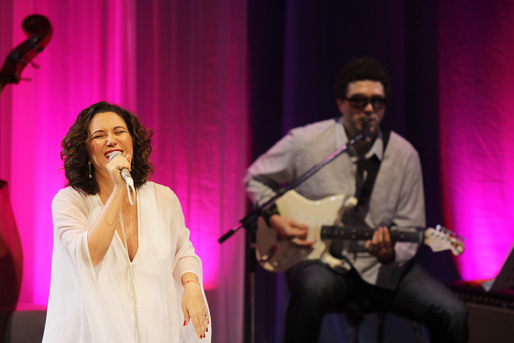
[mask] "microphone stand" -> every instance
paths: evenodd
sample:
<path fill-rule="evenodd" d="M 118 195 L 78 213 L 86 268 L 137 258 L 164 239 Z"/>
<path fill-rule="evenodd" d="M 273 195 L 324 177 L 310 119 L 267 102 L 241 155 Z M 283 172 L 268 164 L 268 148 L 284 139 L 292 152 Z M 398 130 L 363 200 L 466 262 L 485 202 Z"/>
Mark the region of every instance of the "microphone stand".
<path fill-rule="evenodd" d="M 275 195 L 261 206 L 258 206 L 239 221 L 239 223 L 221 237 L 217 241 L 221 244 L 241 228 L 244 228 L 254 233 L 257 231 L 256 223 L 259 216 L 273 205 L 282 196 L 289 191 L 297 187 L 330 162 L 357 142 L 366 137 L 361 133 L 340 147 L 328 156 L 322 161 L 311 168 L 302 175 L 295 181 L 283 190 Z"/>
<path fill-rule="evenodd" d="M 245 228 L 249 232 L 250 238 L 250 254 L 246 258 L 246 263 L 248 264 L 250 272 L 250 279 L 245 281 L 245 287 L 250 288 L 249 323 L 245 321 L 245 327 L 250 326 L 249 343 L 255 343 L 255 289 L 254 284 L 256 268 L 256 262 L 255 255 L 256 243 L 257 221 L 259 216 L 273 205 L 281 197 L 290 190 L 294 189 L 309 178 L 318 171 L 361 139 L 366 139 L 370 132 L 363 132 L 358 135 L 340 147 L 328 156 L 322 161 L 311 168 L 283 190 L 270 199 L 261 206 L 258 206 L 239 221 L 239 223 L 217 240 L 221 244 L 225 241 L 241 228 Z M 247 332 L 245 335 L 245 341 L 249 341 L 246 338 Z"/>

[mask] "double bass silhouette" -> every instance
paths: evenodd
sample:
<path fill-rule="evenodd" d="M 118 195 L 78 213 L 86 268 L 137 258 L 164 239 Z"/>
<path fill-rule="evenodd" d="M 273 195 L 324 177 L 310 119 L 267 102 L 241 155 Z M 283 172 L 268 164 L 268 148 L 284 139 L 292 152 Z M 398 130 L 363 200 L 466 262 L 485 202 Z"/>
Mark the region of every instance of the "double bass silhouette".
<path fill-rule="evenodd" d="M 16 84 L 20 82 L 23 69 L 47 46 L 51 38 L 53 31 L 52 27 L 48 19 L 44 16 L 35 14 L 27 17 L 23 20 L 22 27 L 28 38 L 13 49 L 7 57 L 0 71 L 0 95 L 6 84 L 11 83 Z"/>
<path fill-rule="evenodd" d="M 23 268 L 23 258 L 21 242 L 15 221 L 11 205 L 6 181 L 0 179 L 0 297 L 0 342 L 4 341 L 8 319 L 16 307 L 20 293 Z M 44 49 L 49 42 L 52 35 L 52 27 L 48 19 L 41 15 L 30 15 L 23 20 L 22 27 L 28 38 L 13 49 L 7 57 L 0 71 L 0 96 L 5 86 L 10 83 L 15 84 L 20 83 L 22 70 Z"/>

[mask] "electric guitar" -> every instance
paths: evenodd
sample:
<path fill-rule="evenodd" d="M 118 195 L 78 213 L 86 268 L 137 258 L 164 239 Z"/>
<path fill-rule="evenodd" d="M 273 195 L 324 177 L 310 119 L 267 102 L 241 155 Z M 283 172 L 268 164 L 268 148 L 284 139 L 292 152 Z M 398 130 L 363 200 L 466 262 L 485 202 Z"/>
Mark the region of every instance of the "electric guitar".
<path fill-rule="evenodd" d="M 374 230 L 368 227 L 358 227 L 335 225 L 344 212 L 357 204 L 357 199 L 350 196 L 337 195 L 314 201 L 305 198 L 295 191 L 291 189 L 275 202 L 282 217 L 283 216 L 308 225 L 308 231 L 307 240 L 315 241 L 312 247 L 303 247 L 293 246 L 290 241 L 282 239 L 272 228 L 268 227 L 263 219 L 259 217 L 256 238 L 256 251 L 257 259 L 263 268 L 272 272 L 281 272 L 304 260 L 315 259 L 332 258 L 329 254 L 331 240 L 368 240 L 372 238 Z M 451 250 L 454 255 L 461 255 L 464 250 L 463 239 L 437 225 L 437 229 L 429 228 L 425 230 L 410 231 L 398 229 L 390 229 L 391 239 L 396 242 L 414 242 L 427 245 L 435 252 L 446 250 Z"/>

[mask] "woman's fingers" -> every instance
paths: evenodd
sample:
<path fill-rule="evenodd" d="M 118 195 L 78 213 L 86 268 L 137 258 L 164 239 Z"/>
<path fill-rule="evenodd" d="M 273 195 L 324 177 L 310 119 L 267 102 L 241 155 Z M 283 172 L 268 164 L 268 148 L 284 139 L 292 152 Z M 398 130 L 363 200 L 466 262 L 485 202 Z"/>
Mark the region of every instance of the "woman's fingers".
<path fill-rule="evenodd" d="M 207 310 L 202 311 L 198 312 L 203 314 L 191 314 L 190 320 L 191 320 L 197 334 L 199 338 L 203 338 L 205 337 L 205 333 L 208 332 L 208 326 L 209 322 Z M 184 325 L 187 325 L 188 321 L 184 321 Z"/>
<path fill-rule="evenodd" d="M 184 315 L 184 325 L 187 325 L 191 321 L 199 338 L 204 338 L 208 328 L 209 320 L 209 314 L 204 299 L 200 284 L 196 282 L 190 282 L 185 285 L 184 293 L 182 297 L 182 308 Z"/>
<path fill-rule="evenodd" d="M 204 338 L 206 333 L 208 329 L 208 315 L 206 310 L 203 314 L 198 316 L 192 317 L 193 324 L 199 338 Z"/>
<path fill-rule="evenodd" d="M 107 166 L 108 171 L 115 184 L 122 185 L 124 181 L 121 174 L 122 169 L 127 168 L 125 169 L 131 170 L 131 166 L 130 162 L 132 158 L 131 155 L 124 156 L 120 154 L 113 158 L 113 160 L 108 163 Z"/>
<path fill-rule="evenodd" d="M 186 306 L 182 306 L 182 309 L 184 317 L 184 321 L 183 326 L 186 326 L 188 323 L 190 319 L 189 314 L 186 308 L 184 307 Z"/>

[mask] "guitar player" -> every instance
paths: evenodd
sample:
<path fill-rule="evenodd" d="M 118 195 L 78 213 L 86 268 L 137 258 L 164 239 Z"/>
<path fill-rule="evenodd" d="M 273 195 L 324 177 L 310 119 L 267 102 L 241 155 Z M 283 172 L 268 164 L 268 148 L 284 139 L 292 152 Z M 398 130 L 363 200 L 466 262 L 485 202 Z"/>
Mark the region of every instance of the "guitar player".
<path fill-rule="evenodd" d="M 365 298 L 374 307 L 422 323 L 429 329 L 431 342 L 467 342 L 467 306 L 456 295 L 412 260 L 418 248 L 418 243 L 392 242 L 388 227 L 414 230 L 425 227 L 425 213 L 421 166 L 418 154 L 411 144 L 394 132 L 380 128 L 389 95 L 390 81 L 386 68 L 379 62 L 370 58 L 359 58 L 351 61 L 337 75 L 334 88 L 337 106 L 343 116 L 293 129 L 249 167 L 245 182 L 248 195 L 255 204 L 262 204 L 273 196 L 280 185 L 292 181 L 361 132 L 367 137 L 298 186 L 296 191 L 308 199 L 316 200 L 339 194 L 352 195 L 358 199 L 357 205 L 348 215 L 349 219 L 362 218 L 369 227 L 377 228 L 370 240 L 363 242 L 348 242 L 331 245 L 330 252 L 342 262 L 335 269 L 317 260 L 302 261 L 285 271 L 291 295 L 285 322 L 285 342 L 317 342 L 324 314 L 341 311 L 348 299 Z M 264 215 L 266 222 L 282 237 L 297 247 L 308 246 L 314 243 L 306 239 L 307 227 L 293 219 L 282 217 L 276 207 L 271 207 Z"/>

